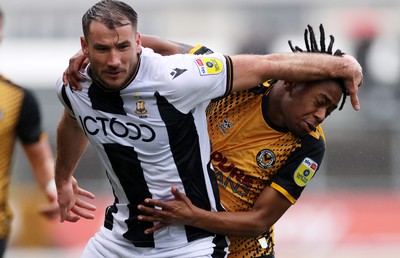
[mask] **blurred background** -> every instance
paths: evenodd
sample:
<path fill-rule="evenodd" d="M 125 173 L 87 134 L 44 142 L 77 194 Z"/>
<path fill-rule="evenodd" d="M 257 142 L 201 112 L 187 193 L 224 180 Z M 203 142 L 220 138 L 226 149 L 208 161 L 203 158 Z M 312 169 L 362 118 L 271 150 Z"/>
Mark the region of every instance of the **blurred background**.
<path fill-rule="evenodd" d="M 336 0 L 332 1 L 314 0 L 202 0 L 155 0 L 127 1 L 139 13 L 139 29 L 141 33 L 158 35 L 173 40 L 190 44 L 203 44 L 216 51 L 228 54 L 283 52 L 290 51 L 286 40 L 292 40 L 295 45 L 304 46 L 303 32 L 308 23 L 317 31 L 320 22 L 324 24 L 327 35 L 332 34 L 336 37 L 335 47 L 356 57 L 364 68 L 364 84 L 360 90 L 361 110 L 355 113 L 349 101 L 344 110 L 335 112 L 324 124 L 327 141 L 327 150 L 323 165 L 298 202 L 276 224 L 277 258 L 340 258 L 399 257 L 400 253 L 400 157 L 399 84 L 400 64 L 400 2 L 396 0 Z M 5 38 L 0 48 L 0 73 L 22 86 L 32 89 L 40 101 L 44 119 L 43 123 L 55 153 L 55 138 L 56 128 L 62 109 L 55 93 L 54 85 L 68 64 L 68 60 L 80 48 L 81 16 L 96 0 L 35 0 L 0 0 L 0 5 L 5 14 Z M 16 149 L 12 179 L 11 197 L 15 215 L 12 238 L 6 257 L 78 257 L 88 239 L 102 224 L 104 209 L 111 201 L 111 190 L 102 168 L 93 150 L 89 147 L 75 174 L 81 186 L 96 194 L 97 218 L 92 221 L 80 221 L 74 224 L 45 221 L 35 212 L 44 198 L 33 181 L 27 161 L 20 148 Z"/>

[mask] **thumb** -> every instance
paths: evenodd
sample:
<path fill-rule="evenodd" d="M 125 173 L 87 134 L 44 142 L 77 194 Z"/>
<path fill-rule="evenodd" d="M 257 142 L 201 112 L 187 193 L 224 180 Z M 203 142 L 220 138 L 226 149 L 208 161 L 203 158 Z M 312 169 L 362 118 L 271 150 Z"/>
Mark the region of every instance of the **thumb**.
<path fill-rule="evenodd" d="M 183 194 L 174 186 L 172 186 L 171 191 L 175 198 L 175 199 L 182 200 L 183 198 Z"/>

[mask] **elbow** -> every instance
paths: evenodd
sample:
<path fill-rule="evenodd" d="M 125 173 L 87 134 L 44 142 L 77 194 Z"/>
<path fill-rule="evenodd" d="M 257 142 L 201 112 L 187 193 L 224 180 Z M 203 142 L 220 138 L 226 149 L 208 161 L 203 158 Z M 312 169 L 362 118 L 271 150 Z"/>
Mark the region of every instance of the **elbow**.
<path fill-rule="evenodd" d="M 270 229 L 273 225 L 264 219 L 256 219 L 258 220 L 254 220 L 254 222 L 250 228 L 249 226 L 249 229 L 247 237 L 251 237 L 254 238 L 259 236 L 266 231 Z"/>

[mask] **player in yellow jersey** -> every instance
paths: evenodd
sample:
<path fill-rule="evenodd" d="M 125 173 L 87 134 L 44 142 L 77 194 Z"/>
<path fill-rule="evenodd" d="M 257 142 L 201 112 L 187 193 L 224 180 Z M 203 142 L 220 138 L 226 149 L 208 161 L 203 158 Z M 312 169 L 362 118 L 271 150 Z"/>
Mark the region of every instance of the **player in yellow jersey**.
<path fill-rule="evenodd" d="M 17 139 L 19 139 L 31 165 L 35 177 L 39 185 L 44 191 L 50 202 L 44 206 L 42 211 L 45 216 L 52 218 L 58 216 L 59 210 L 56 199 L 57 195 L 54 180 L 54 162 L 51 150 L 46 135 L 42 132 L 40 116 L 38 104 L 33 94 L 29 91 L 14 84 L 4 77 L 0 75 L 0 208 L 0 257 L 2 257 L 6 247 L 7 241 L 10 235 L 12 214 L 8 201 L 9 197 L 10 171 L 15 146 Z M 0 42 L 2 38 L 3 24 L 4 20 L 2 11 L 0 9 Z"/>
<path fill-rule="evenodd" d="M 163 207 L 162 211 L 140 205 L 138 208 L 154 216 L 139 216 L 138 219 L 145 221 L 157 221 L 162 222 L 146 232 L 151 233 L 169 223 L 186 224 L 229 236 L 230 240 L 230 257 L 274 257 L 273 225 L 299 197 L 304 188 L 315 174 L 321 163 L 325 149 L 325 138 L 320 124 L 338 105 L 343 94 L 342 106 L 347 92 L 341 79 L 331 79 L 302 83 L 278 80 L 271 80 L 250 90 L 236 92 L 221 100 L 212 103 L 208 110 L 208 119 L 209 133 L 213 148 L 211 159 L 219 186 L 221 201 L 228 212 L 209 212 L 195 207 L 184 195 L 174 188 L 172 190 L 177 200 L 170 202 L 164 202 L 148 199 L 146 205 Z M 189 47 L 168 42 L 153 40 L 143 37 L 143 45 L 147 45 L 164 54 L 188 51 Z M 332 54 L 333 37 L 327 49 L 324 44 L 324 29 L 320 26 L 322 48 L 317 47 L 314 33 L 310 26 L 306 31 L 306 38 L 310 32 L 310 41 L 306 41 L 308 52 L 319 52 Z M 190 51 L 196 54 L 205 54 L 210 51 L 204 47 L 197 47 Z M 80 63 L 75 56 L 71 63 Z M 302 51 L 299 47 L 292 48 L 293 51 Z M 339 50 L 333 55 L 343 55 Z M 70 66 L 71 70 L 77 70 L 74 66 Z"/>

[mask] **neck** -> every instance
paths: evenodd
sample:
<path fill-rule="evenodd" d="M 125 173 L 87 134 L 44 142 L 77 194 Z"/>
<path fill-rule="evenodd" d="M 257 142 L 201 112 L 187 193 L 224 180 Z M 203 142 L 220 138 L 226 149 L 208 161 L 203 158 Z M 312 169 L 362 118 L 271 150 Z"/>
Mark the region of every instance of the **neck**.
<path fill-rule="evenodd" d="M 274 86 L 269 94 L 269 99 L 268 104 L 267 115 L 270 121 L 276 126 L 282 128 L 286 128 L 284 121 L 282 109 L 282 105 L 281 105 L 285 90 L 284 81 L 279 80 Z"/>

